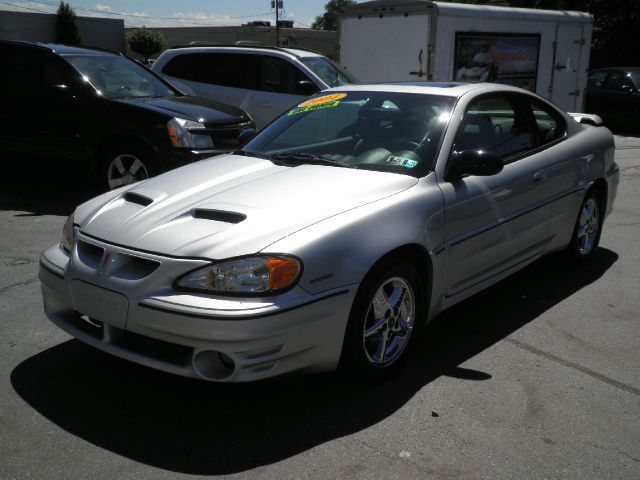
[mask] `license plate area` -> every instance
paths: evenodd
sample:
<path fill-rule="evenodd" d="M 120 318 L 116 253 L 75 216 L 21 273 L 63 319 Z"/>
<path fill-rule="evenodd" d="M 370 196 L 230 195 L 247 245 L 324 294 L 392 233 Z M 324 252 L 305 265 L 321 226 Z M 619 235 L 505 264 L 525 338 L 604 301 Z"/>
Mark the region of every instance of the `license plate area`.
<path fill-rule="evenodd" d="M 127 297 L 119 293 L 108 290 L 74 278 L 71 282 L 71 292 L 74 304 L 75 310 L 93 319 L 98 320 L 109 325 L 124 329 L 126 322 L 128 310 L 128 301 Z"/>

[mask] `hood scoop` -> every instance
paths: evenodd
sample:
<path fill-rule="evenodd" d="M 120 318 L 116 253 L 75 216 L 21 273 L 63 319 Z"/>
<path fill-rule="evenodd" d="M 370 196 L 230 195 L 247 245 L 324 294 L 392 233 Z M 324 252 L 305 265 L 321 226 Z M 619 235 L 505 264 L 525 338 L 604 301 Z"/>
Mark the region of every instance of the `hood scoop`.
<path fill-rule="evenodd" d="M 245 220 L 248 217 L 244 214 L 233 212 L 220 210 L 210 209 L 194 209 L 192 214 L 194 218 L 197 218 L 227 223 L 238 224 Z"/>
<path fill-rule="evenodd" d="M 152 199 L 134 192 L 126 192 L 122 198 L 126 201 L 140 205 L 145 207 L 153 203 Z"/>

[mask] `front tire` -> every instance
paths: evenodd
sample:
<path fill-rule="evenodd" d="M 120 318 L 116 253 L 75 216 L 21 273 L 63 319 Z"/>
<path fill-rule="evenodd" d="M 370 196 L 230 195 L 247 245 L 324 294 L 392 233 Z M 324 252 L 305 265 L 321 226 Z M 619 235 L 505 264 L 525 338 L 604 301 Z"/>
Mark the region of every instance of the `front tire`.
<path fill-rule="evenodd" d="M 156 164 L 152 155 L 146 149 L 134 144 L 125 144 L 109 150 L 103 157 L 99 174 L 99 181 L 102 188 L 106 190 L 110 190 L 149 178 L 157 173 Z"/>
<path fill-rule="evenodd" d="M 592 188 L 585 197 L 579 211 L 571 241 L 567 249 L 567 254 L 575 261 L 582 263 L 592 258 L 598 246 L 600 239 L 604 217 L 604 206 L 602 193 L 597 188 Z"/>
<path fill-rule="evenodd" d="M 423 288 L 421 278 L 416 270 L 409 262 L 399 259 L 392 259 L 375 268 L 365 279 L 358 290 L 350 315 L 343 350 L 343 360 L 347 367 L 368 378 L 375 379 L 383 378 L 397 370 L 406 358 L 414 339 L 418 322 L 422 320 L 424 311 Z"/>

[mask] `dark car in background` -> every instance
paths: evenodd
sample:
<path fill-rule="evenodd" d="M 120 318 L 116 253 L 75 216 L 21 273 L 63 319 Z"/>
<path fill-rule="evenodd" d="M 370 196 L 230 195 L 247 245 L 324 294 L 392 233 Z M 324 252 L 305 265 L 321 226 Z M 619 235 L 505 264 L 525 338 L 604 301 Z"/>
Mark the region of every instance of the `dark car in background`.
<path fill-rule="evenodd" d="M 590 71 L 586 95 L 585 111 L 589 113 L 595 113 L 601 116 L 605 124 L 623 128 L 631 128 L 640 129 L 640 67 L 609 67 Z"/>
<path fill-rule="evenodd" d="M 70 164 L 88 167 L 103 188 L 115 188 L 194 161 L 238 148 L 240 133 L 254 127 L 251 117 L 241 109 L 211 100 L 187 96 L 146 68 L 121 54 L 97 49 L 38 43 L 1 41 L 0 47 L 3 69 L 0 79 L 4 98 L 0 105 L 0 150 L 60 162 L 61 171 L 71 170 Z"/>

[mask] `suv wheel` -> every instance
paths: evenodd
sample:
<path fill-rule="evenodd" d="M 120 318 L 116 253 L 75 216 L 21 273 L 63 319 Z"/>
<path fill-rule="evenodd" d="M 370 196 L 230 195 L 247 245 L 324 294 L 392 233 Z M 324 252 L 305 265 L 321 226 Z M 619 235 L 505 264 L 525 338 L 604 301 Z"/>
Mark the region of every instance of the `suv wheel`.
<path fill-rule="evenodd" d="M 157 173 L 157 169 L 153 157 L 145 149 L 133 144 L 129 145 L 122 145 L 108 151 L 101 164 L 100 179 L 101 186 L 107 189 L 113 189 L 149 178 Z"/>

